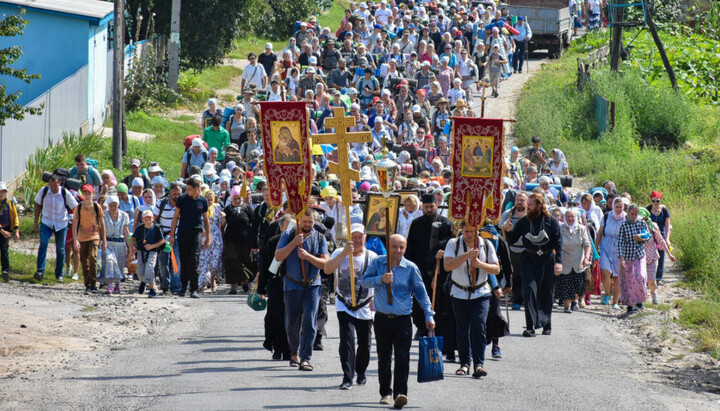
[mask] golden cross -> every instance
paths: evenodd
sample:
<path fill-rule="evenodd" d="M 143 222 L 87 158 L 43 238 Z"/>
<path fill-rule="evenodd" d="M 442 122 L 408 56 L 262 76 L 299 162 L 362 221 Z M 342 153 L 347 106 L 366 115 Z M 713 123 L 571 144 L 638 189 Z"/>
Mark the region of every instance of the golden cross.
<path fill-rule="evenodd" d="M 352 206 L 352 185 L 351 181 L 360 181 L 360 175 L 359 171 L 352 169 L 349 163 L 349 143 L 367 143 L 372 141 L 372 136 L 370 132 L 348 132 L 347 128 L 356 126 L 356 120 L 353 116 L 345 117 L 344 107 L 335 107 L 333 110 L 333 117 L 329 117 L 325 119 L 325 124 L 326 128 L 335 128 L 335 133 L 317 134 L 313 136 L 313 140 L 314 144 L 337 144 L 338 163 L 330 162 L 329 167 L 330 172 L 338 175 L 341 185 L 342 201 L 342 205 L 346 207 Z"/>

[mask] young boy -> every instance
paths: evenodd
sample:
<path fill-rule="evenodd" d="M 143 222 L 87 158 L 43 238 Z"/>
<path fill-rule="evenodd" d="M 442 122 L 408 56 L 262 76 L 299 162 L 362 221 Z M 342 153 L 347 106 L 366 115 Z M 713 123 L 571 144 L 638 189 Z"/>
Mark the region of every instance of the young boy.
<path fill-rule="evenodd" d="M 533 136 L 531 142 L 533 147 L 529 151 L 527 157 L 536 165 L 537 169 L 541 169 L 548 161 L 548 156 L 545 150 L 541 146 L 541 139 L 537 136 Z"/>
<path fill-rule="evenodd" d="M 141 281 L 138 292 L 142 294 L 147 283 L 149 290 L 148 298 L 153 298 L 157 295 L 156 291 L 155 276 L 155 267 L 157 259 L 158 250 L 165 242 L 160 227 L 154 223 L 154 216 L 152 210 L 145 210 L 142 214 L 142 219 L 143 225 L 139 225 L 135 230 L 131 238 L 131 255 L 127 260 L 133 260 L 138 250 L 140 255 L 137 255 L 137 274 Z"/>
<path fill-rule="evenodd" d="M 456 102 L 460 99 L 466 100 L 466 92 L 462 88 L 462 81 L 459 77 L 454 79 L 453 87 L 448 93 L 448 98 L 451 106 L 455 106 Z"/>
<path fill-rule="evenodd" d="M 490 82 L 492 89 L 492 97 L 498 97 L 498 90 L 499 80 L 501 76 L 503 65 L 508 62 L 505 59 L 504 60 L 500 54 L 499 44 L 495 44 L 489 57 L 488 66 L 488 73 Z"/>
<path fill-rule="evenodd" d="M 2 279 L 5 283 L 9 282 L 9 243 L 10 239 L 14 234 L 15 240 L 19 240 L 19 220 L 14 201 L 7 197 L 8 189 L 5 182 L 0 181 L 0 263 L 2 270 Z"/>

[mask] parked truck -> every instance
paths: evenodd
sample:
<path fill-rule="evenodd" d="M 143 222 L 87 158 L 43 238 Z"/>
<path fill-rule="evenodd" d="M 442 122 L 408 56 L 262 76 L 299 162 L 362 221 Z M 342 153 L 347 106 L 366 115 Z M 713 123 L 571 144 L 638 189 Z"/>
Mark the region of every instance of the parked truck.
<path fill-rule="evenodd" d="M 503 4 L 498 7 L 506 7 L 509 15 L 514 16 L 523 16 L 529 24 L 532 31 L 532 37 L 528 45 L 529 52 L 539 49 L 547 49 L 549 54 L 553 58 L 559 58 L 569 45 L 572 31 L 572 20 L 567 0 L 508 0 L 508 4 Z"/>

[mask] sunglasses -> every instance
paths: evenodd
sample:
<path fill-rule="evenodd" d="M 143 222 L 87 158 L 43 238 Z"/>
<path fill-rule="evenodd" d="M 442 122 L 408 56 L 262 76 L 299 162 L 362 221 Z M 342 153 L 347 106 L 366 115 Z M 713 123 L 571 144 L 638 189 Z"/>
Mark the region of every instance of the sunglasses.
<path fill-rule="evenodd" d="M 653 199 L 652 202 L 655 203 L 659 203 L 662 201 L 659 199 Z"/>

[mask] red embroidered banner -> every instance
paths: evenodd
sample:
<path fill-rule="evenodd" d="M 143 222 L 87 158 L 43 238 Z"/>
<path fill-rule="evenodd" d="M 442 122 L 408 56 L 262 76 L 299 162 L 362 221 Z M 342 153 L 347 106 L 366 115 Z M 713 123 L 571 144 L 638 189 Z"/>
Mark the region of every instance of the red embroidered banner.
<path fill-rule="evenodd" d="M 287 191 L 287 199 L 290 211 L 294 214 L 299 214 L 306 208 L 311 192 L 311 159 L 308 126 L 308 114 L 304 102 L 261 102 L 260 121 L 264 154 L 263 159 L 272 206 L 281 206 L 283 201 L 282 194 L 284 186 Z"/>
<path fill-rule="evenodd" d="M 466 220 L 469 225 L 476 227 L 481 227 L 483 223 L 483 218 L 497 219 L 500 215 L 501 199 L 501 178 L 503 163 L 502 157 L 504 140 L 503 119 L 498 119 L 455 117 L 453 127 L 453 145 L 452 166 L 453 170 L 452 187 L 452 192 L 450 200 L 451 216 L 457 220 Z"/>

